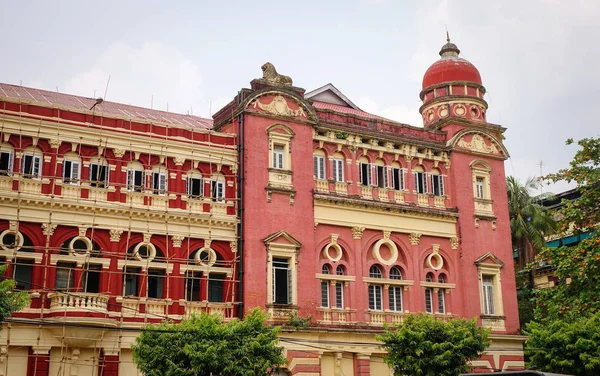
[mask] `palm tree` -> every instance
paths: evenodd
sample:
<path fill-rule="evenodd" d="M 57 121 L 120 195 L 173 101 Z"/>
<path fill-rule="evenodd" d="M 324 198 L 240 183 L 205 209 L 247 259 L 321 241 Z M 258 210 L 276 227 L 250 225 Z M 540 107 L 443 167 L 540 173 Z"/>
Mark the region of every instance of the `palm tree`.
<path fill-rule="evenodd" d="M 541 183 L 534 178 L 529 178 L 523 185 L 511 175 L 506 178 L 509 207 L 510 224 L 513 248 L 518 251 L 518 265 L 519 269 L 523 269 L 527 263 L 532 262 L 535 257 L 536 251 L 544 247 L 546 243 L 545 237 L 553 233 L 557 230 L 557 225 L 553 217 L 553 213 L 541 204 L 542 200 L 549 198 L 551 194 L 532 195 L 532 192 L 540 188 Z"/>

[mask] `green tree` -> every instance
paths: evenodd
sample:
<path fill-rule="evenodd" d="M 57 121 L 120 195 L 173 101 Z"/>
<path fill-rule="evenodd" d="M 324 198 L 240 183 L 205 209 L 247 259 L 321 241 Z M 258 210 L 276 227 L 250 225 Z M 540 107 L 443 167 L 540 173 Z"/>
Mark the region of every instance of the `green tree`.
<path fill-rule="evenodd" d="M 527 333 L 530 337 L 526 344 L 529 357 L 529 366 L 542 371 L 579 375 L 600 375 L 600 312 L 588 317 L 570 322 L 562 320 L 553 320 L 542 323 L 533 322 L 528 325 Z"/>
<path fill-rule="evenodd" d="M 13 312 L 20 310 L 29 304 L 30 299 L 27 292 L 19 291 L 14 291 L 16 284 L 15 280 L 4 278 L 4 274 L 8 266 L 3 264 L 0 268 L 0 277 L 2 280 L 0 283 L 0 322 L 4 322 L 6 318 L 11 316 Z"/>
<path fill-rule="evenodd" d="M 235 320 L 224 323 L 219 316 L 204 314 L 175 324 L 167 323 L 147 326 L 132 347 L 134 360 L 139 370 L 147 376 L 205 376 L 214 375 L 259 376 L 266 375 L 286 362 L 282 347 L 277 346 L 278 342 L 277 335 L 279 328 L 264 324 L 268 316 L 257 308 L 250 311 L 243 320 Z"/>
<path fill-rule="evenodd" d="M 540 201 L 549 196 L 547 194 L 535 195 L 531 193 L 540 188 L 540 182 L 533 178 L 530 178 L 523 184 L 513 177 L 509 175 L 506 179 L 507 185 L 507 191 L 509 206 L 509 214 L 513 248 L 517 249 L 519 253 L 519 269 L 523 269 L 526 265 L 534 260 L 536 252 L 545 246 L 545 236 L 554 233 L 557 229 L 557 225 L 553 218 L 553 214 L 542 205 Z"/>
<path fill-rule="evenodd" d="M 413 376 L 456 376 L 469 370 L 469 361 L 479 358 L 490 344 L 487 338 L 490 331 L 477 326 L 475 320 L 455 319 L 446 322 L 437 320 L 430 315 L 421 314 L 417 315 L 410 315 L 400 324 L 392 326 L 386 326 L 384 334 L 377 338 L 383 343 L 382 347 L 388 352 L 385 358 L 386 363 L 393 369 L 394 375 Z"/>

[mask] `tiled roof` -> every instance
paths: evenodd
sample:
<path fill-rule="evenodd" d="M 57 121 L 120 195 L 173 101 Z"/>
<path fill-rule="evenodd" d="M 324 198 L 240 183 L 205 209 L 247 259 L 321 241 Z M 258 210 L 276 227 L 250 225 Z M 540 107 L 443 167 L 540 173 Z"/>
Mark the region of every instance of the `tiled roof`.
<path fill-rule="evenodd" d="M 354 115 L 366 118 L 393 121 L 373 114 L 358 110 L 352 108 L 334 104 L 324 102 L 314 101 L 313 105 L 316 109 L 320 109 L 331 110 L 337 112 L 345 113 Z"/>
<path fill-rule="evenodd" d="M 211 129 L 213 123 L 211 119 L 207 119 L 196 116 L 181 114 L 129 105 L 107 101 L 96 106 L 93 111 L 96 115 L 111 116 L 115 116 L 120 118 L 133 119 L 144 122 L 157 122 L 176 125 L 181 125 L 196 128 L 207 129 Z M 7 84 L 0 83 L 0 97 L 4 97 L 10 100 L 22 100 L 27 103 L 32 103 L 36 102 L 43 106 L 69 109 L 73 111 L 90 112 L 90 108 L 96 103 L 96 99 L 67 94 Z"/>

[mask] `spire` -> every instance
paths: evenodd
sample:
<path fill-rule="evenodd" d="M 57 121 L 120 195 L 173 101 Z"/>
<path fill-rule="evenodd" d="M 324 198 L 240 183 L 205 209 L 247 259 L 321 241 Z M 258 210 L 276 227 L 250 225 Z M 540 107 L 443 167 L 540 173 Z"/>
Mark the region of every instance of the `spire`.
<path fill-rule="evenodd" d="M 458 57 L 460 51 L 457 46 L 453 43 L 451 43 L 451 39 L 450 39 L 448 30 L 446 28 L 446 37 L 447 43 L 443 46 L 442 47 L 439 53 L 439 55 L 443 58 Z"/>

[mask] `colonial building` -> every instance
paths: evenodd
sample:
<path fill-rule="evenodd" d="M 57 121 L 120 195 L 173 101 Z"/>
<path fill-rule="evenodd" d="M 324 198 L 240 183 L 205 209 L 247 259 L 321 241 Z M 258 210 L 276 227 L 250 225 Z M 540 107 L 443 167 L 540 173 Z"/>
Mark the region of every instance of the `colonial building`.
<path fill-rule="evenodd" d="M 364 112 L 331 84 L 307 93 L 266 62 L 262 74 L 213 117 L 214 121 L 89 99 L 2 84 L 2 171 L 0 190 L 2 255 L 10 267 L 8 272 L 34 297 L 31 306 L 16 315 L 0 334 L 0 374 L 48 376 L 68 368 L 71 375 L 135 375 L 130 346 L 142 324 L 166 318 L 180 319 L 198 311 L 218 312 L 228 319 L 257 306 L 269 311 L 273 322 L 284 326 L 280 339 L 288 358 L 287 372 L 292 375 L 380 375 L 390 373 L 375 337 L 386 323 L 400 323 L 409 313 L 426 312 L 441 320 L 457 317 L 477 318 L 479 325 L 492 328 L 492 347 L 472 365 L 477 369 L 504 370 L 523 368 L 522 340 L 519 330 L 503 161 L 509 156 L 502 143 L 504 128 L 486 121 L 485 89 L 477 68 L 459 56 L 459 49 L 449 41 L 440 52 L 441 58 L 426 71 L 421 92 L 423 127 L 410 126 Z"/>

